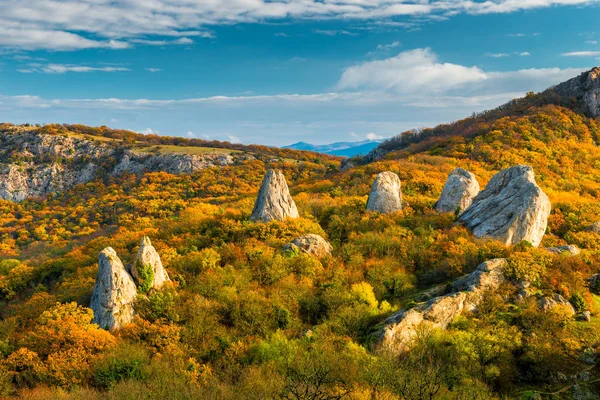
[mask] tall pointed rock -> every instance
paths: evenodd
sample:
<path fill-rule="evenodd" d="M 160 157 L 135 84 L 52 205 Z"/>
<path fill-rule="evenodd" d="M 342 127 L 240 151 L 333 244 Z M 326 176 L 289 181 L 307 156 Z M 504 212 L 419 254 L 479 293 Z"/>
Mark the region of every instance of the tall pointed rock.
<path fill-rule="evenodd" d="M 390 172 L 383 172 L 378 174 L 372 186 L 367 205 L 367 210 L 382 213 L 391 213 L 402 209 L 401 181 L 397 174 Z"/>
<path fill-rule="evenodd" d="M 533 169 L 529 166 L 519 165 L 504 170 L 494 175 L 484 190 L 476 196 L 469 208 L 459 217 L 459 221 L 472 231 L 476 237 L 490 237 L 501 241 L 508 245 L 516 244 L 522 241 L 528 241 L 536 247 L 541 243 L 547 226 L 547 222 L 551 209 L 551 204 L 547 196 L 536 183 Z"/>
<path fill-rule="evenodd" d="M 142 292 L 147 292 L 150 288 L 159 289 L 163 286 L 165 282 L 169 282 L 170 280 L 167 272 L 163 266 L 159 255 L 148 237 L 144 236 L 141 240 L 139 249 L 134 259 L 131 269 L 131 274 L 138 286 Z"/>
<path fill-rule="evenodd" d="M 96 281 L 93 291 L 90 307 L 94 313 L 94 322 L 104 329 L 111 330 L 117 329 L 133 320 L 134 314 L 133 304 L 136 298 L 137 294 L 136 286 L 132 278 L 126 270 L 113 248 L 109 247 L 99 253 L 98 264 L 98 269 Z"/>
<path fill-rule="evenodd" d="M 451 213 L 455 212 L 462 213 L 469 207 L 474 199 L 480 191 L 480 186 L 474 174 L 461 168 L 455 168 L 450 174 L 446 182 L 439 200 L 435 206 L 435 210 L 440 213 Z"/>
<path fill-rule="evenodd" d="M 287 218 L 298 218 L 299 214 L 296 206 L 289 192 L 285 177 L 281 171 L 272 169 L 267 171 L 258 194 L 250 220 L 260 222 L 268 222 L 274 220 L 283 220 Z"/>

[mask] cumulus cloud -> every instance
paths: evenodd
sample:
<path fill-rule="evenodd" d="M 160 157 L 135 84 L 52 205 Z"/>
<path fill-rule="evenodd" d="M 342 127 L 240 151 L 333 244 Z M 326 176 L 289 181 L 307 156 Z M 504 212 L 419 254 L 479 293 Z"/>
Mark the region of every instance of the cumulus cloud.
<path fill-rule="evenodd" d="M 0 1 L 0 46 L 30 50 L 40 49 L 59 50 L 72 50 L 94 48 L 121 49 L 129 47 L 133 44 L 148 45 L 190 44 L 190 37 L 213 37 L 209 27 L 222 24 L 257 23 L 286 19 L 301 20 L 313 19 L 324 20 L 382 20 L 402 24 L 407 21 L 389 21 L 390 18 L 412 17 L 437 19 L 458 14 L 474 14 L 507 13 L 553 6 L 586 5 L 600 2 L 600 0 L 502 0 L 486 1 L 464 0 L 244 0 L 211 1 L 177 0 L 155 0 L 149 1 L 131 0 L 20 0 L 18 1 Z M 353 33 L 348 31 L 324 31 L 318 33 L 335 35 Z M 180 38 L 164 41 L 164 37 Z"/>
<path fill-rule="evenodd" d="M 382 60 L 367 62 L 347 68 L 343 73 L 337 85 L 339 89 L 344 90 L 354 89 L 383 90 L 401 93 L 416 93 L 425 89 L 430 92 L 437 92 L 466 85 L 466 84 L 478 82 L 487 78 L 486 74 L 477 67 L 467 67 L 460 65 L 448 63 L 440 63 L 436 55 L 429 48 L 412 50 L 400 53 L 395 57 Z"/>
<path fill-rule="evenodd" d="M 513 95 L 531 90 L 541 90 L 561 82 L 583 72 L 587 68 L 567 68 L 527 69 L 503 72 L 485 71 L 477 67 L 441 62 L 431 48 L 408 50 L 388 59 L 366 62 L 347 68 L 343 73 L 337 84 L 339 91 L 379 92 L 390 95 L 410 96 L 414 99 L 421 99 L 421 104 L 427 104 L 430 98 L 435 101 L 428 104 L 437 104 L 441 100 L 440 95 L 445 95 L 452 101 L 463 98 L 477 98 L 502 95 L 503 93 Z"/>

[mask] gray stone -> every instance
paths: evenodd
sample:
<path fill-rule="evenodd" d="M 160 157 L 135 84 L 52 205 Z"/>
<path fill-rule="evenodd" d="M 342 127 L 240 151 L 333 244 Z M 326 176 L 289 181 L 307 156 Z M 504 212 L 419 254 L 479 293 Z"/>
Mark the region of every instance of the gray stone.
<path fill-rule="evenodd" d="M 385 320 L 384 325 L 379 335 L 379 340 L 382 345 L 395 352 L 400 352 L 408 349 L 411 342 L 417 334 L 420 327 L 445 329 L 452 320 L 465 311 L 475 312 L 486 291 L 496 289 L 505 281 L 503 271 L 506 264 L 506 259 L 494 259 L 481 264 L 474 272 L 455 281 L 449 294 L 436 297 L 432 299 L 418 304 L 414 308 L 404 309 L 395 313 Z"/>
<path fill-rule="evenodd" d="M 307 234 L 297 238 L 291 243 L 284 246 L 284 250 L 288 251 L 291 250 L 298 249 L 298 250 L 317 257 L 324 257 L 332 254 L 333 248 L 329 242 L 319 235 L 313 234 Z"/>
<path fill-rule="evenodd" d="M 581 315 L 581 320 L 586 322 L 590 322 L 591 320 L 591 312 L 589 311 L 583 311 Z"/>
<path fill-rule="evenodd" d="M 153 272 L 153 279 L 151 287 L 155 289 L 160 289 L 165 283 L 170 281 L 169 275 L 163 266 L 159 255 L 156 250 L 152 245 L 150 239 L 145 235 L 141 240 L 139 249 L 134 259 L 131 269 L 131 274 L 138 286 L 140 282 L 140 275 L 139 271 L 141 267 L 145 267 L 152 268 Z"/>
<path fill-rule="evenodd" d="M 508 245 L 516 244 L 522 241 L 528 241 L 536 247 L 540 244 L 547 226 L 547 222 L 551 209 L 551 205 L 547 195 L 536 185 L 533 169 L 528 166 L 520 165 L 502 171 L 496 174 L 481 193 L 475 197 L 470 207 L 459 217 L 459 221 L 472 231 L 475 236 L 480 238 L 487 237 L 497 239 Z"/>
<path fill-rule="evenodd" d="M 595 233 L 600 234 L 600 222 L 596 222 L 587 228 L 588 231 Z"/>
<path fill-rule="evenodd" d="M 555 92 L 562 96 L 569 97 L 577 99 L 584 108 L 588 115 L 595 117 L 600 117 L 600 67 L 595 67 L 592 70 L 585 72 L 579 76 L 558 85 L 554 88 Z"/>
<path fill-rule="evenodd" d="M 257 222 L 267 222 L 275 220 L 281 221 L 287 218 L 298 218 L 299 214 L 295 203 L 290 194 L 288 186 L 285 177 L 281 171 L 275 170 L 268 170 L 262 182 L 250 219 Z"/>
<path fill-rule="evenodd" d="M 134 316 L 134 310 L 133 305 L 137 295 L 136 285 L 133 279 L 126 270 L 116 253 L 110 246 L 99 253 L 98 264 L 98 270 L 96 279 L 96 283 L 93 290 L 90 306 L 94 313 L 94 322 L 104 329 L 111 330 L 115 330 L 132 321 Z"/>
<path fill-rule="evenodd" d="M 547 248 L 547 250 L 555 254 L 559 255 L 563 254 L 574 255 L 578 255 L 582 252 L 581 251 L 577 246 L 573 245 L 564 245 L 566 246 L 562 246 Z"/>
<path fill-rule="evenodd" d="M 558 306 L 562 306 L 570 315 L 575 315 L 575 310 L 568 300 L 565 299 L 562 295 L 555 293 L 552 297 L 544 296 L 539 300 L 539 304 L 542 311 L 546 312 L 550 312 Z"/>
<path fill-rule="evenodd" d="M 458 212 L 459 215 L 470 206 L 473 200 L 480 191 L 480 186 L 474 174 L 461 168 L 455 168 L 450 174 L 445 184 L 440 198 L 435 206 L 435 210 L 440 213 L 451 213 Z"/>
<path fill-rule="evenodd" d="M 367 210 L 380 213 L 390 213 L 398 211 L 402 209 L 401 182 L 397 174 L 390 172 L 383 172 L 378 174 L 372 186 L 367 205 Z"/>

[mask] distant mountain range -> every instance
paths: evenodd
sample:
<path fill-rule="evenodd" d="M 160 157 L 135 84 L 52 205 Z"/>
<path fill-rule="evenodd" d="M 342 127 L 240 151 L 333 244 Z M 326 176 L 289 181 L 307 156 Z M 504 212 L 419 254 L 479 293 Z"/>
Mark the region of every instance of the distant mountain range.
<path fill-rule="evenodd" d="M 380 141 L 364 140 L 365 141 L 351 142 L 339 142 L 322 145 L 315 145 L 304 142 L 300 142 L 287 146 L 282 146 L 285 148 L 295 150 L 303 150 L 339 156 L 351 157 L 359 155 L 363 155 L 367 154 L 381 143 Z"/>

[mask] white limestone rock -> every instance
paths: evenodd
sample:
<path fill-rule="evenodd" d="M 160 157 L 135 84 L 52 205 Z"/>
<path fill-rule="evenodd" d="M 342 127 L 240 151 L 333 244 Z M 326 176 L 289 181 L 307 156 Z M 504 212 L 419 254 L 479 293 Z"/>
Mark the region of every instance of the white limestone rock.
<path fill-rule="evenodd" d="M 90 307 L 94 313 L 94 322 L 104 329 L 112 331 L 132 322 L 135 313 L 133 305 L 137 295 L 136 285 L 133 279 L 126 270 L 113 248 L 109 247 L 99 253 L 98 264 L 98 269 L 96 281 L 93 291 Z"/>
<path fill-rule="evenodd" d="M 450 174 L 445 184 L 440 198 L 435 206 L 435 210 L 440 213 L 451 213 L 458 212 L 459 215 L 470 206 L 473 200 L 480 191 L 480 186 L 474 174 L 461 168 L 455 168 Z"/>
<path fill-rule="evenodd" d="M 395 352 L 401 352 L 410 348 L 411 341 L 415 338 L 420 327 L 445 329 L 452 320 L 465 311 L 475 312 L 481 302 L 486 291 L 496 289 L 505 281 L 503 270 L 507 263 L 506 259 L 493 259 L 482 264 L 472 273 L 461 278 L 454 282 L 451 293 L 435 297 L 430 300 L 420 303 L 411 309 L 399 311 L 388 318 L 385 322 L 379 338 L 380 344 Z"/>
<path fill-rule="evenodd" d="M 322 236 L 314 234 L 307 234 L 297 238 L 293 240 L 293 242 L 284 246 L 284 250 L 288 251 L 290 250 L 297 249 L 311 255 L 321 258 L 332 254 L 333 248 L 330 243 L 325 240 Z"/>
<path fill-rule="evenodd" d="M 139 249 L 134 259 L 131 269 L 131 274 L 138 286 L 141 284 L 140 268 L 151 268 L 153 272 L 152 284 L 149 287 L 156 289 L 160 289 L 165 283 L 170 281 L 169 276 L 161 261 L 160 257 L 156 250 L 151 243 L 150 239 L 145 235 L 141 240 Z"/>
<path fill-rule="evenodd" d="M 384 214 L 396 212 L 402 209 L 401 181 L 397 174 L 388 171 L 378 174 L 372 186 L 367 205 L 367 210 Z"/>
<path fill-rule="evenodd" d="M 459 217 L 459 221 L 469 228 L 476 237 L 487 237 L 497 239 L 508 245 L 516 244 L 522 241 L 528 241 L 538 248 L 547 227 L 547 222 L 551 209 L 551 204 L 547 196 L 536 183 L 532 167 L 520 165 L 499 172 L 493 177 L 483 191 L 475 197 L 470 207 Z"/>
<path fill-rule="evenodd" d="M 295 203 L 290 194 L 288 186 L 285 177 L 281 171 L 277 170 L 268 170 L 264 178 L 255 203 L 250 219 L 256 222 L 267 222 L 275 220 L 281 221 L 287 218 L 298 218 L 299 214 Z"/>

